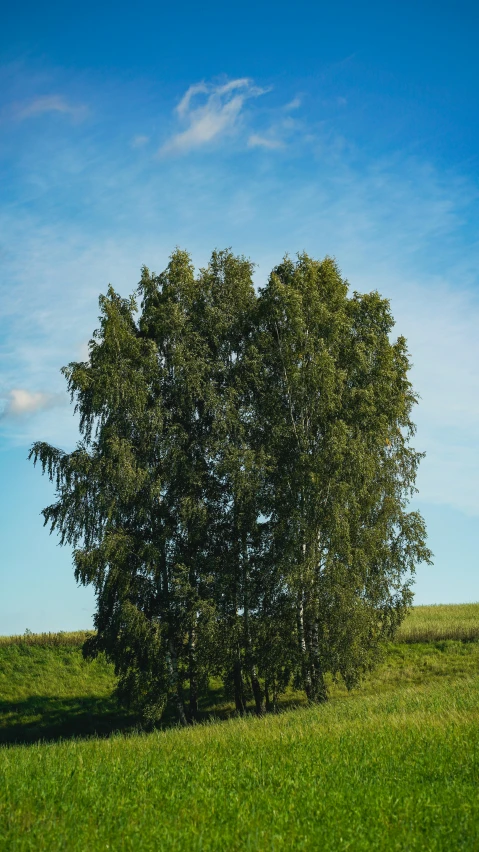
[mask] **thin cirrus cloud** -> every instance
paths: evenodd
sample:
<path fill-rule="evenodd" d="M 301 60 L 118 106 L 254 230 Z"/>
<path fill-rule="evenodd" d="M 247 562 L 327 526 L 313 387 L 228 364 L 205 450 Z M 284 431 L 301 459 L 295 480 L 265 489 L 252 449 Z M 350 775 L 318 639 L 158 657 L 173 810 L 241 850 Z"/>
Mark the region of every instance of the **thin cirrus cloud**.
<path fill-rule="evenodd" d="M 300 96 L 296 96 L 289 102 L 285 105 L 284 110 L 286 111 L 290 111 L 298 109 L 302 104 L 302 99 Z"/>
<path fill-rule="evenodd" d="M 87 109 L 85 105 L 71 103 L 65 97 L 56 94 L 37 97 L 22 106 L 17 106 L 14 110 L 15 117 L 19 120 L 23 120 L 39 116 L 50 113 L 58 113 L 68 115 L 76 120 L 80 120 L 86 115 Z"/>
<path fill-rule="evenodd" d="M 6 404 L 1 414 L 2 419 L 9 417 L 17 418 L 34 414 L 38 412 L 43 411 L 65 404 L 66 398 L 64 394 L 39 392 L 31 392 L 21 388 L 11 389 L 6 398 Z"/>
<path fill-rule="evenodd" d="M 248 147 L 255 147 L 264 148 L 269 150 L 273 150 L 278 149 L 284 147 L 284 143 L 278 139 L 265 136 L 258 134 L 251 134 L 248 140 Z"/>
<path fill-rule="evenodd" d="M 240 117 L 247 100 L 261 96 L 270 90 L 255 86 L 249 78 L 240 78 L 216 85 L 203 82 L 190 86 L 175 110 L 180 123 L 185 124 L 185 129 L 173 135 L 160 149 L 159 154 L 184 153 L 212 142 L 222 135 L 234 133 L 238 126 Z"/>

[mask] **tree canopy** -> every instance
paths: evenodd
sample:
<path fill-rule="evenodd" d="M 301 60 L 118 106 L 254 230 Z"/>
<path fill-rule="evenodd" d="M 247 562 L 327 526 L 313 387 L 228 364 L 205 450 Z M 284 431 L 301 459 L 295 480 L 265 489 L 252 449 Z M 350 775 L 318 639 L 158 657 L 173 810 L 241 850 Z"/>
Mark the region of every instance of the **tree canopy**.
<path fill-rule="evenodd" d="M 145 719 L 156 722 L 170 701 L 182 723 L 195 718 L 210 676 L 220 677 L 240 713 L 252 699 L 258 712 L 275 707 L 278 695 L 292 683 L 312 701 L 326 700 L 331 675 L 352 688 L 375 663 L 383 640 L 393 635 L 412 600 L 411 584 L 417 563 L 430 560 L 423 518 L 408 508 L 421 455 L 409 444 L 416 430 L 410 416 L 417 399 L 408 377 L 410 365 L 405 338 L 390 341 L 394 323 L 388 301 L 376 293 L 352 294 L 333 259 L 317 261 L 304 254 L 284 259 L 257 293 L 253 285 L 253 263 L 228 251 L 214 251 L 208 266 L 196 275 L 188 253 L 176 250 L 164 272 L 156 276 L 145 267 L 134 295 L 125 300 L 111 288 L 100 299 L 100 325 L 89 344 L 89 359 L 62 368 L 79 418 L 81 440 L 70 454 L 38 441 L 29 452 L 56 485 L 56 501 L 43 510 L 45 523 L 74 549 L 75 579 L 96 589 L 95 635 L 83 647 L 86 657 L 104 652 L 115 663 L 119 696 L 141 710 Z"/>

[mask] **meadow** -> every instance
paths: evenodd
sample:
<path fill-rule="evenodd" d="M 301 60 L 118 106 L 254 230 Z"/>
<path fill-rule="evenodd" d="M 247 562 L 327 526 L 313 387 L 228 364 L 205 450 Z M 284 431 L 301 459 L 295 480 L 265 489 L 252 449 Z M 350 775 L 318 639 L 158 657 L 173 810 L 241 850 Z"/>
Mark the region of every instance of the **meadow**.
<path fill-rule="evenodd" d="M 332 850 L 471 850 L 479 848 L 479 605 L 415 607 L 394 642 L 386 647 L 382 664 L 351 694 L 334 684 L 327 705 L 306 708 L 293 692 L 284 698 L 281 713 L 261 718 L 234 718 L 231 705 L 213 685 L 203 712 L 205 722 L 185 730 L 171 727 L 148 734 L 135 730 L 137 720 L 120 709 L 112 696 L 115 676 L 104 659 L 88 664 L 81 659 L 81 635 L 61 633 L 0 639 L 0 817 L 0 848 L 11 850 Z"/>

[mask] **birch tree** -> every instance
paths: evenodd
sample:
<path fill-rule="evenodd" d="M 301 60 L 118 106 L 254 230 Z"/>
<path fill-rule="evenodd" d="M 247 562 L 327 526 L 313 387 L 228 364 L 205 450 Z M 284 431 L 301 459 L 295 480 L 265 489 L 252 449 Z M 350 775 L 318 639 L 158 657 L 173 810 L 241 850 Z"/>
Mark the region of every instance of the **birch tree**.
<path fill-rule="evenodd" d="M 257 713 L 276 708 L 279 695 L 291 685 L 301 688 L 309 701 L 325 701 L 331 677 L 340 677 L 350 689 L 377 660 L 382 640 L 393 635 L 412 600 L 411 583 L 417 562 L 430 560 L 421 514 L 407 510 L 421 456 L 410 444 L 415 431 L 411 413 L 417 400 L 408 377 L 410 365 L 405 339 L 391 340 L 393 320 L 388 302 L 376 293 L 351 295 L 333 260 L 314 261 L 306 255 L 282 261 L 259 294 L 253 288 L 251 262 L 228 251 L 214 251 L 207 267 L 195 275 L 189 254 L 176 250 L 159 276 L 144 268 L 136 294 L 125 300 L 111 288 L 100 299 L 100 324 L 91 341 L 88 361 L 72 363 L 63 370 L 79 419 L 81 440 L 70 454 L 43 442 L 34 443 L 30 454 L 56 486 L 56 500 L 43 511 L 45 523 L 74 549 L 74 573 L 79 582 L 92 585 L 96 592 L 95 634 L 84 647 L 86 657 L 104 652 L 116 667 L 119 697 L 139 709 L 148 722 L 157 723 L 169 703 L 181 724 L 196 719 L 212 673 L 220 678 L 241 714 L 252 700 Z"/>
<path fill-rule="evenodd" d="M 410 414 L 417 399 L 408 378 L 409 362 L 405 338 L 389 341 L 393 323 L 388 301 L 374 293 L 348 296 L 348 287 L 333 260 L 316 261 L 303 254 L 295 262 L 288 258 L 274 270 L 259 297 L 257 332 L 263 381 L 258 396 L 258 416 L 269 453 L 268 470 L 269 483 L 267 512 L 272 521 L 274 557 L 280 585 L 287 590 L 290 624 L 294 613 L 296 649 L 291 662 L 309 700 L 324 700 L 327 696 L 325 673 L 342 677 L 349 688 L 375 662 L 381 639 L 392 635 L 412 600 L 411 584 L 416 563 L 430 560 L 424 523 L 419 513 L 405 511 L 412 495 L 420 454 L 409 445 L 415 430 Z"/>

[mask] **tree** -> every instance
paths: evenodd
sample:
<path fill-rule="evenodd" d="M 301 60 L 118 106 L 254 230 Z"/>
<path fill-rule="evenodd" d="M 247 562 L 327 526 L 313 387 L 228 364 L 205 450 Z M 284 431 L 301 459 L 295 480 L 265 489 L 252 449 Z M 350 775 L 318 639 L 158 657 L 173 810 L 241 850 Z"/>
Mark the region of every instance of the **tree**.
<path fill-rule="evenodd" d="M 392 635 L 411 602 L 411 578 L 417 561 L 430 559 L 422 517 L 406 510 L 421 455 L 408 446 L 414 430 L 410 415 L 416 399 L 407 376 L 409 367 L 405 339 L 388 340 L 393 324 L 388 303 L 376 294 L 350 296 L 333 260 L 313 261 L 304 254 L 275 268 L 265 288 L 257 296 L 252 285 L 252 263 L 227 251 L 213 253 L 209 266 L 196 277 L 188 254 L 177 249 L 165 271 L 157 277 L 144 267 L 136 295 L 124 300 L 111 288 L 100 300 L 100 329 L 93 334 L 87 362 L 73 363 L 63 370 L 79 416 L 82 440 L 71 454 L 38 441 L 29 452 L 56 485 L 56 502 L 43 511 L 45 522 L 73 547 L 76 580 L 94 586 L 97 598 L 96 632 L 83 649 L 87 657 L 103 652 L 115 663 L 119 695 L 154 723 L 171 701 L 182 724 L 197 716 L 199 698 L 213 672 L 222 678 L 241 714 L 252 696 L 258 713 L 273 706 L 292 678 L 313 702 L 327 698 L 327 673 L 341 677 L 350 688 L 376 660 L 382 638 Z"/>
<path fill-rule="evenodd" d="M 393 324 L 388 302 L 375 293 L 348 297 L 348 287 L 331 258 L 318 263 L 304 254 L 295 262 L 287 258 L 273 273 L 259 297 L 257 330 L 262 382 L 258 398 L 258 419 L 264 431 L 263 442 L 269 449 L 267 506 L 265 510 L 271 520 L 277 585 L 288 590 L 288 625 L 295 621 L 296 650 L 290 663 L 310 700 L 326 699 L 325 671 L 341 676 L 350 688 L 377 658 L 380 640 L 393 634 L 412 600 L 411 585 L 415 565 L 432 557 L 425 543 L 425 525 L 419 513 L 404 511 L 412 492 L 421 455 L 408 445 L 415 430 L 410 416 L 416 397 L 407 376 L 409 364 L 404 337 L 391 344 L 389 337 Z"/>

